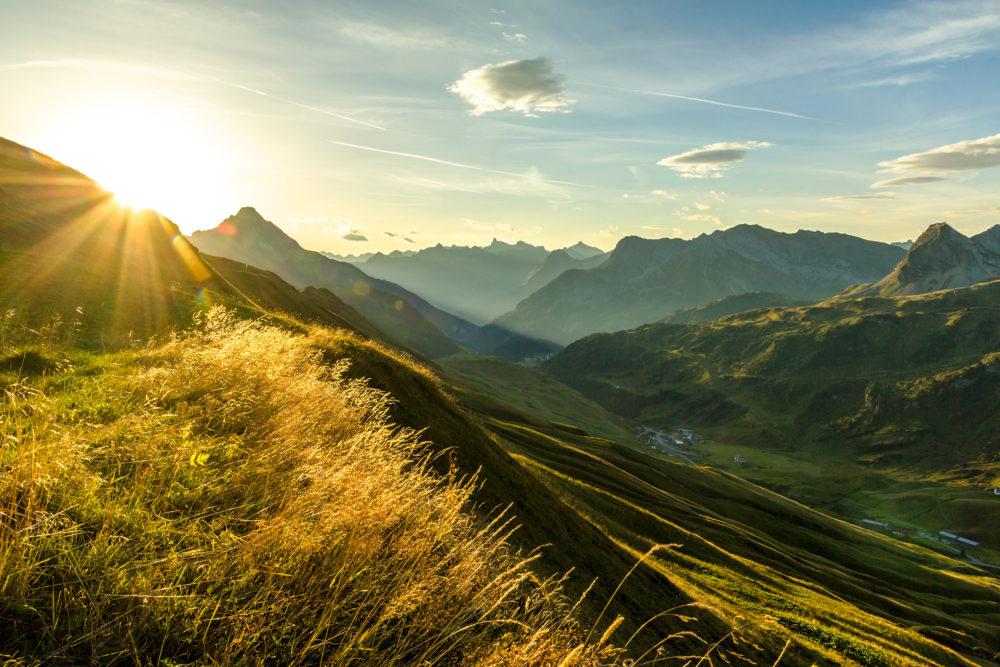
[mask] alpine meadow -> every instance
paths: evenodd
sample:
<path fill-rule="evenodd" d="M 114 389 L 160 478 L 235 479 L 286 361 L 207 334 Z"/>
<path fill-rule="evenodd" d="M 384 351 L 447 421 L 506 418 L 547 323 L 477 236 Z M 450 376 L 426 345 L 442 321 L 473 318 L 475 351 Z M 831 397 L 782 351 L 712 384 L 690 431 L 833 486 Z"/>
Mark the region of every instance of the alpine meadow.
<path fill-rule="evenodd" d="M 745 2 L 406 2 L 218 0 L 9 0 L 0 7 L 0 363 L 0 665 L 298 665 L 476 667 L 1000 666 L 1000 197 L 1000 0 L 817 3 Z"/>

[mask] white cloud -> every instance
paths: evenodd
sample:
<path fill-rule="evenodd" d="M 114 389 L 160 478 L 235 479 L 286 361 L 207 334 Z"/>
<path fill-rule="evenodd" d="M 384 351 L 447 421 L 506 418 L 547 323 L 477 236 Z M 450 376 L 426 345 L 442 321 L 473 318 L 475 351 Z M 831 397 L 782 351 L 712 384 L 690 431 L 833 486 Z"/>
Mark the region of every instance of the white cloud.
<path fill-rule="evenodd" d="M 730 168 L 733 163 L 742 161 L 750 150 L 769 147 L 771 143 L 760 141 L 748 141 L 746 142 L 723 142 L 711 144 L 679 154 L 661 159 L 657 164 L 662 166 L 666 166 L 679 173 L 682 177 L 695 178 L 722 178 L 722 172 Z"/>
<path fill-rule="evenodd" d="M 650 192 L 654 196 L 672 200 L 676 200 L 678 196 L 676 193 L 669 193 L 662 189 L 655 189 Z"/>
<path fill-rule="evenodd" d="M 535 59 L 512 61 L 487 65 L 465 72 L 460 79 L 449 86 L 448 90 L 458 95 L 473 107 L 470 113 L 476 115 L 507 109 L 520 112 L 531 117 L 543 112 L 569 112 L 573 101 L 567 97 L 563 82 L 565 76 L 555 73 L 551 60 L 540 57 Z"/>
<path fill-rule="evenodd" d="M 361 22 L 348 22 L 340 24 L 339 31 L 344 36 L 357 41 L 364 42 L 379 48 L 415 50 L 428 50 L 448 48 L 453 45 L 445 37 L 420 30 L 398 30 L 377 24 Z"/>
<path fill-rule="evenodd" d="M 698 221 L 711 222 L 717 225 L 721 225 L 722 221 L 717 217 L 712 215 L 704 214 L 694 214 L 690 215 L 684 216 L 684 219 L 694 221 Z"/>
<path fill-rule="evenodd" d="M 698 210 L 705 211 L 710 209 L 711 208 L 709 205 L 702 203 L 695 203 L 694 205 Z"/>
<path fill-rule="evenodd" d="M 509 42 L 524 43 L 527 39 L 526 35 L 520 33 L 516 33 L 512 34 L 505 32 L 500 32 L 504 40 Z"/>
<path fill-rule="evenodd" d="M 915 177 L 901 177 L 884 180 L 873 183 L 870 187 L 877 188 L 894 187 L 937 182 L 944 181 L 944 177 L 930 176 L 917 176 Z"/>
<path fill-rule="evenodd" d="M 851 88 L 893 86 L 900 87 L 922 82 L 928 80 L 933 76 L 933 72 L 929 71 L 915 73 L 909 73 L 900 75 L 885 77 L 880 79 L 854 84 Z"/>
<path fill-rule="evenodd" d="M 896 199 L 895 193 L 889 192 L 885 192 L 887 193 L 852 195 L 841 195 L 822 198 L 821 201 L 836 201 L 859 200 L 887 200 Z"/>
<path fill-rule="evenodd" d="M 477 231 L 494 232 L 532 236 L 540 233 L 544 230 L 539 226 L 525 227 L 516 227 L 507 223 L 488 223 L 472 219 L 464 218 L 463 222 L 466 227 Z"/>
<path fill-rule="evenodd" d="M 727 195 L 725 192 L 721 192 L 713 190 L 710 190 L 708 194 L 714 199 L 721 202 L 726 200 Z"/>
<path fill-rule="evenodd" d="M 886 187 L 925 183 L 943 180 L 942 175 L 960 171 L 979 170 L 1000 166 L 1000 134 L 944 145 L 927 151 L 905 155 L 895 159 L 878 163 L 881 168 L 880 172 L 894 174 L 896 177 L 875 183 L 871 187 Z"/>

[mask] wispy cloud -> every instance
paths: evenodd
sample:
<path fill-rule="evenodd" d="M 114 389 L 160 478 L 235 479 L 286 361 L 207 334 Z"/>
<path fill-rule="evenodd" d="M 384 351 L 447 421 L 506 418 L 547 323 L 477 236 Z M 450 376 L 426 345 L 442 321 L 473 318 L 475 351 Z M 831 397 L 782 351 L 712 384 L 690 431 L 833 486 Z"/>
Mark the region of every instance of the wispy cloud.
<path fill-rule="evenodd" d="M 425 51 L 444 48 L 449 48 L 453 46 L 444 36 L 425 30 L 417 29 L 401 30 L 378 24 L 363 22 L 340 23 L 338 33 L 354 41 L 361 42 L 381 48 Z"/>
<path fill-rule="evenodd" d="M 922 72 L 902 74 L 854 84 L 849 87 L 856 88 L 894 86 L 899 87 L 906 86 L 926 81 L 932 78 L 934 74 L 931 70 Z"/>
<path fill-rule="evenodd" d="M 771 143 L 760 141 L 748 141 L 746 142 L 722 142 L 708 145 L 679 154 L 660 159 L 656 164 L 668 167 L 677 172 L 683 177 L 692 178 L 721 178 L 724 171 L 730 168 L 732 164 L 743 160 L 749 151 L 759 148 L 771 147 Z"/>
<path fill-rule="evenodd" d="M 818 119 L 803 115 L 790 112 L 761 107 L 741 105 L 703 98 L 664 92 L 585 83 L 578 84 L 611 90 L 675 99 L 735 109 L 773 114 L 793 118 L 816 121 Z"/>
<path fill-rule="evenodd" d="M 122 73 L 131 73 L 165 79 L 185 81 L 213 83 L 272 99 L 278 102 L 301 108 L 352 123 L 383 131 L 387 128 L 378 125 L 329 110 L 277 96 L 262 90 L 216 77 L 189 73 L 169 69 L 153 67 L 141 64 L 102 60 L 80 59 L 59 59 L 57 60 L 38 60 L 0 65 L 0 70 L 37 69 L 74 69 L 95 72 Z M 206 102 L 164 91 L 157 92 L 193 102 L 213 106 Z"/>
<path fill-rule="evenodd" d="M 213 108 L 217 106 L 213 103 L 182 95 L 163 90 L 155 91 L 159 94 L 176 99 L 194 104 L 205 107 L 211 107 Z"/>
<path fill-rule="evenodd" d="M 502 37 L 505 41 L 517 43 L 525 43 L 527 39 L 526 35 L 519 33 L 513 33 L 501 32 Z"/>
<path fill-rule="evenodd" d="M 916 177 L 901 177 L 883 180 L 874 183 L 870 186 L 875 188 L 898 187 L 912 185 L 924 184 L 938 182 L 946 180 L 945 178 L 933 176 L 918 176 Z"/>
<path fill-rule="evenodd" d="M 684 219 L 694 221 L 712 222 L 713 224 L 721 226 L 722 222 L 721 219 L 716 216 L 711 215 L 707 214 L 694 214 L 685 216 L 684 215 Z"/>
<path fill-rule="evenodd" d="M 841 195 L 822 198 L 821 201 L 836 201 L 859 200 L 889 200 L 896 199 L 895 193 L 887 192 L 888 193 L 849 195 Z"/>
<path fill-rule="evenodd" d="M 448 86 L 449 91 L 458 95 L 473 107 L 469 114 L 476 115 L 507 109 L 520 112 L 529 117 L 535 116 L 539 113 L 557 112 L 566 113 L 574 102 L 565 94 L 564 76 L 555 72 L 552 62 L 548 58 L 540 57 L 529 60 L 519 60 L 487 65 L 465 72 L 462 78 Z"/>
<path fill-rule="evenodd" d="M 417 154 L 390 150 L 354 144 L 328 139 L 329 143 L 351 148 L 419 160 L 470 170 L 516 177 L 529 180 L 536 180 L 547 183 L 589 188 L 590 186 L 583 184 L 541 177 L 536 169 L 521 173 L 491 169 L 474 165 L 455 162 Z"/>
<path fill-rule="evenodd" d="M 655 189 L 649 192 L 656 197 L 672 200 L 676 200 L 679 196 L 675 193 L 670 193 L 665 190 L 661 189 Z"/>

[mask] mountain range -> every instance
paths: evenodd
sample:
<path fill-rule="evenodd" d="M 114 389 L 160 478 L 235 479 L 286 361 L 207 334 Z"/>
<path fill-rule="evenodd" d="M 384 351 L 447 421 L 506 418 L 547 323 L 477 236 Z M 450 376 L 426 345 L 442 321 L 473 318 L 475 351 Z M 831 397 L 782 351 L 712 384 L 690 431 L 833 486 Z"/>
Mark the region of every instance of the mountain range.
<path fill-rule="evenodd" d="M 437 308 L 421 297 L 393 282 L 369 276 L 355 265 L 335 260 L 318 252 L 306 250 L 273 223 L 266 220 L 253 208 L 246 206 L 211 230 L 194 232 L 189 238 L 200 250 L 210 255 L 222 256 L 272 271 L 300 289 L 310 287 L 327 289 L 355 309 L 382 331 L 401 343 L 431 357 L 443 356 L 467 349 L 517 358 L 551 352 L 557 347 L 546 341 L 539 341 L 492 326 L 480 326 Z"/>
<path fill-rule="evenodd" d="M 617 331 L 660 320 L 676 310 L 696 306 L 724 297 L 750 292 L 772 292 L 797 300 L 815 300 L 835 295 L 850 285 L 881 279 L 905 254 L 904 249 L 843 234 L 801 231 L 789 235 L 754 225 L 740 225 L 689 240 L 628 237 L 621 240 L 604 263 L 588 270 L 568 270 L 523 300 L 514 310 L 496 319 L 493 323 L 513 330 L 567 344 L 590 333 Z"/>
<path fill-rule="evenodd" d="M 602 262 L 608 255 L 598 249 L 579 243 L 567 248 L 550 252 L 544 248 L 521 241 L 511 245 L 495 239 L 489 246 L 477 247 L 436 245 L 416 252 L 378 253 L 357 265 L 369 275 L 403 284 L 437 306 L 479 324 L 485 324 L 516 306 L 518 302 L 566 270 L 573 268 L 589 268 Z"/>
<path fill-rule="evenodd" d="M 534 369 L 475 354 L 414 361 L 396 340 L 327 288 L 289 284 L 279 274 L 237 258 L 204 255 L 161 215 L 122 208 L 90 179 L 20 145 L 0 141 L 0 313 L 0 383 L 5 409 L 3 467 L 26 461 L 18 476 L 0 475 L 4 514 L 0 527 L 2 561 L 30 569 L 30 581 L 11 578 L 0 594 L 0 653 L 26 663 L 91 661 L 97 656 L 155 655 L 175 663 L 216 662 L 218 627 L 232 627 L 241 655 L 288 660 L 284 642 L 296 639 L 296 655 L 322 662 L 337 645 L 270 612 L 267 594 L 298 605 L 307 584 L 324 592 L 309 599 L 318 616 L 353 612 L 364 601 L 378 618 L 403 618 L 435 596 L 420 589 L 395 597 L 369 580 L 376 558 L 359 563 L 339 539 L 320 552 L 318 534 L 351 537 L 361 527 L 332 511 L 392 508 L 383 487 L 367 479 L 380 457 L 352 458 L 363 442 L 319 429 L 336 411 L 277 421 L 264 400 L 284 399 L 268 378 L 291 361 L 281 350 L 296 351 L 323 369 L 300 399 L 328 391 L 329 376 L 349 390 L 345 403 L 375 397 L 385 433 L 420 433 L 405 469 L 426 461 L 437 487 L 473 479 L 460 524 L 509 537 L 511 552 L 546 545 L 502 596 L 519 608 L 548 608 L 554 580 L 563 580 L 584 632 L 623 646 L 623 656 L 711 656 L 713 664 L 812 665 L 983 665 L 1000 657 L 1000 593 L 986 566 L 914 531 L 903 538 L 857 525 L 863 515 L 910 522 L 923 531 L 955 530 L 982 540 L 984 561 L 997 543 L 998 505 L 980 488 L 997 463 L 998 282 L 916 296 L 831 299 L 811 306 L 755 309 L 699 324 L 653 324 L 628 333 L 589 335 Z M 274 358 L 237 348 L 220 360 L 218 346 L 191 343 L 213 305 L 226 306 L 234 322 L 263 321 Z M 435 561 L 452 557 L 450 532 L 417 542 L 421 517 L 400 513 L 367 553 L 396 557 L 424 544 Z M 701 466 L 681 464 L 633 435 L 642 426 L 698 428 L 707 437 Z M 223 375 L 230 364 L 252 370 L 250 387 L 164 382 L 172 365 L 195 378 L 206 359 Z M 375 663 L 397 635 L 386 632 L 339 656 Z M 247 235 L 268 243 L 294 259 L 296 249 L 254 218 Z M 354 473 L 364 494 L 344 498 L 316 487 Z M 261 523 L 292 512 L 306 497 L 317 500 L 279 532 L 260 530 Z M 476 606 L 455 630 L 465 636 L 490 625 Z M 277 506 L 259 490 L 286 468 L 298 474 L 276 488 Z M 148 499 L 128 494 L 151 479 L 163 481 L 164 492 Z M 340 466 L 311 473 L 335 449 Z M 783 496 L 783 490 L 824 508 L 820 512 Z M 233 550 L 241 555 L 232 571 L 219 566 Z M 457 580 L 445 591 L 454 596 L 476 572 Z M 537 597 L 519 597 L 530 581 L 540 586 Z M 518 529 L 492 512 L 506 506 Z M 740 451 L 757 466 L 732 465 Z M 434 505 L 430 511 L 451 516 L 453 505 Z M 261 440 L 283 446 L 260 454 Z M 103 613 L 78 621 L 97 603 Z M 780 297 L 757 295 L 750 304 Z"/>

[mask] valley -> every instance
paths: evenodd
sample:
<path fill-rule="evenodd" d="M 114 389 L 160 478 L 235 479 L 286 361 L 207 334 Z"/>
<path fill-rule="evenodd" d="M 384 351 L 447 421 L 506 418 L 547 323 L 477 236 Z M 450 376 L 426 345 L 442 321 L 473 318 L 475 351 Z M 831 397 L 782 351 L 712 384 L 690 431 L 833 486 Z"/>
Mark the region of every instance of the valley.
<path fill-rule="evenodd" d="M 190 245 L 163 216 L 120 208 L 85 176 L 8 141 L 0 154 L 0 229 L 4 230 L 2 364 L 7 455 L 0 497 L 18 512 L 16 524 L 0 523 L 0 557 L 30 573 L 4 584 L 0 618 L 15 630 L 0 652 L 31 661 L 143 655 L 157 645 L 180 661 L 235 660 L 262 649 L 279 662 L 309 662 L 325 651 L 373 651 L 403 665 L 423 654 L 437 614 L 451 613 L 447 633 L 483 617 L 518 625 L 524 633 L 478 632 L 432 655 L 484 664 L 506 651 L 526 664 L 584 654 L 591 664 L 615 664 L 630 656 L 675 664 L 700 657 L 757 664 L 977 665 L 999 655 L 998 502 L 985 486 L 998 471 L 989 406 L 996 402 L 997 282 L 909 296 L 836 296 L 809 305 L 771 294 L 725 299 L 682 314 L 690 323 L 656 322 L 633 330 L 587 336 L 561 349 L 528 337 L 493 338 L 545 359 L 518 363 L 470 348 L 490 330 L 468 322 L 462 335 L 433 323 L 451 321 L 402 287 L 371 280 L 371 291 L 354 290 L 359 274 L 314 257 L 249 208 L 228 220 L 246 253 L 228 259 L 202 235 Z M 478 578 L 467 588 L 448 588 L 464 575 L 436 570 L 418 554 L 437 554 L 460 570 L 479 571 L 481 548 L 516 576 L 503 594 Z M 306 563 L 346 568 L 334 606 Z M 941 530 L 982 543 L 972 559 L 941 540 Z M 230 620 L 243 613 L 267 620 L 249 640 Z M 913 527 L 905 540 L 864 526 L 864 519 Z M 289 251 L 281 263 L 253 239 L 262 234 Z M 356 525 L 347 496 L 379 510 Z M 355 630 L 336 604 L 375 620 Z M 363 564 L 377 552 L 388 566 L 369 575 Z M 65 531 L 46 532 L 44 516 L 59 517 Z M 31 472 L 35 454 L 44 454 L 45 476 Z M 376 600 L 351 583 L 363 580 L 380 592 Z M 285 595 L 311 600 L 292 614 Z M 398 489 L 399 505 L 389 504 L 380 488 Z M 87 553 L 85 578 L 76 569 L 76 553 Z M 421 580 L 394 577 L 412 566 Z M 140 575 L 121 576 L 125 562 Z M 315 627 L 329 638 L 314 644 Z"/>

